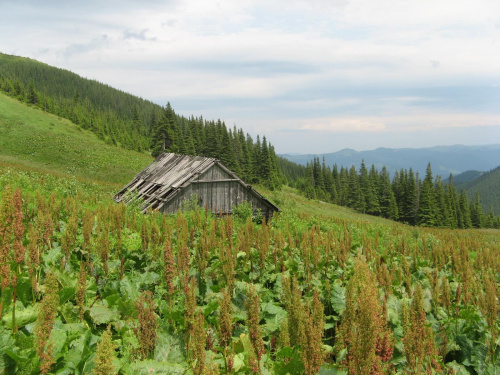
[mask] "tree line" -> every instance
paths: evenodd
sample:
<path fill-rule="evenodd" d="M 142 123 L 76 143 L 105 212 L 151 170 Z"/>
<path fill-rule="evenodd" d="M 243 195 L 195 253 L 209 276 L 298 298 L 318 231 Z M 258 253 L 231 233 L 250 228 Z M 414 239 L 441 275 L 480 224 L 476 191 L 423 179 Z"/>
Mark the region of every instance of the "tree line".
<path fill-rule="evenodd" d="M 265 136 L 261 138 L 257 134 L 256 141 L 247 133 L 235 126 L 230 130 L 222 120 L 210 121 L 192 116 L 188 118 L 177 116 L 168 102 L 166 107 L 154 117 L 151 147 L 151 154 L 156 157 L 164 151 L 190 155 L 198 155 L 219 159 L 226 166 L 248 183 L 262 184 L 272 189 L 277 189 L 281 187 L 285 180 L 278 166 L 277 157 L 273 147 L 267 140 Z"/>
<path fill-rule="evenodd" d="M 264 137 L 257 136 L 255 140 L 241 129 L 228 128 L 222 120 L 207 121 L 201 117 L 186 117 L 177 115 L 169 103 L 164 107 L 93 80 L 85 79 L 69 71 L 52 67 L 30 59 L 0 54 L 0 90 L 17 99 L 51 113 L 70 120 L 84 129 L 90 130 L 106 143 L 156 156 L 163 151 L 218 158 L 245 181 L 249 183 L 260 184 L 272 189 L 279 189 L 284 183 L 296 187 L 306 196 L 353 208 L 360 212 L 380 216 L 414 225 L 460 228 L 479 227 L 500 227 L 499 219 L 491 210 L 486 215 L 482 210 L 478 193 L 472 198 L 463 191 L 459 194 L 451 179 L 445 184 L 438 175 L 434 180 L 430 166 L 423 181 L 411 169 L 398 171 L 391 180 L 385 167 L 379 172 L 373 165 L 369 171 L 363 162 L 360 169 L 334 166 L 330 168 L 316 158 L 306 166 L 301 166 L 276 155 L 273 145 Z"/>
<path fill-rule="evenodd" d="M 150 152 L 153 157 L 164 151 L 218 158 L 227 166 L 249 183 L 259 183 L 271 189 L 279 189 L 285 180 L 279 168 L 274 148 L 264 137 L 257 136 L 255 140 L 241 129 L 229 129 L 222 120 L 210 121 L 192 116 L 188 118 L 176 114 L 169 103 L 164 107 L 115 89 L 94 80 L 85 79 L 69 71 L 52 67 L 30 59 L 0 54 L 0 91 L 45 111 L 70 120 L 82 128 L 93 132 L 101 139 L 109 144 L 141 152 Z"/>
<path fill-rule="evenodd" d="M 359 212 L 390 219 L 413 225 L 432 227 L 463 228 L 500 227 L 500 217 L 494 215 L 493 210 L 484 214 L 478 193 L 473 199 L 469 199 L 464 189 L 459 193 L 453 183 L 452 174 L 445 184 L 440 176 L 433 177 L 431 166 L 429 162 L 424 180 L 410 168 L 397 171 L 391 179 L 387 170 L 384 166 L 379 172 L 373 164 L 369 170 L 363 160 L 358 171 L 354 165 L 349 168 L 334 165 L 332 169 L 316 157 L 304 167 L 290 168 L 286 172 L 285 177 L 299 176 L 295 182 L 295 186 L 304 193 L 306 197 L 325 201 L 352 208 Z"/>

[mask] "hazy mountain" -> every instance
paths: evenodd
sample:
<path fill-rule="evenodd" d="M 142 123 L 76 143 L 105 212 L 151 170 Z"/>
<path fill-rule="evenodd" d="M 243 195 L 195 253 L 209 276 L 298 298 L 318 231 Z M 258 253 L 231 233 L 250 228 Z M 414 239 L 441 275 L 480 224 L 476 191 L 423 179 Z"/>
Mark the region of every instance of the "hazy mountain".
<path fill-rule="evenodd" d="M 392 175 L 396 170 L 411 168 L 419 173 L 424 174 L 428 163 L 431 163 L 434 175 L 440 175 L 444 178 L 448 177 L 450 173 L 457 175 L 463 172 L 472 170 L 485 171 L 495 168 L 500 164 L 500 144 L 480 146 L 466 146 L 462 145 L 444 146 L 438 146 L 426 148 L 403 148 L 399 149 L 383 148 L 366 151 L 357 151 L 350 149 L 344 149 L 337 152 L 324 154 L 304 154 L 300 155 L 286 154 L 280 155 L 290 160 L 304 165 L 315 157 L 324 158 L 327 165 L 331 166 L 335 164 L 347 167 L 354 165 L 358 168 L 363 160 L 368 167 L 373 164 L 379 169 L 385 166 Z"/>

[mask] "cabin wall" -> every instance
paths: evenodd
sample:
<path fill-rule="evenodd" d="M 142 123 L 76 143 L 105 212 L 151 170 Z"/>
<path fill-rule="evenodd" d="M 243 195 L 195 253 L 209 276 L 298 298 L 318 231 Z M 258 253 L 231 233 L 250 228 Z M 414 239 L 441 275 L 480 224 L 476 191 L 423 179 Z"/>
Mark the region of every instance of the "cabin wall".
<path fill-rule="evenodd" d="M 171 214 L 177 212 L 184 200 L 190 200 L 196 193 L 198 200 L 198 205 L 202 207 L 208 206 L 209 210 L 214 213 L 218 213 L 231 214 L 233 206 L 238 205 L 246 201 L 250 202 L 255 213 L 259 208 L 263 216 L 269 217 L 272 213 L 268 205 L 257 196 L 250 187 L 248 188 L 237 181 L 228 181 L 194 182 L 193 182 L 181 190 L 172 200 L 168 202 L 163 212 Z"/>
<path fill-rule="evenodd" d="M 216 164 L 214 164 L 214 165 L 202 174 L 198 176 L 198 177 L 194 179 L 195 181 L 212 180 L 231 179 L 234 177 L 229 174 L 226 171 Z"/>

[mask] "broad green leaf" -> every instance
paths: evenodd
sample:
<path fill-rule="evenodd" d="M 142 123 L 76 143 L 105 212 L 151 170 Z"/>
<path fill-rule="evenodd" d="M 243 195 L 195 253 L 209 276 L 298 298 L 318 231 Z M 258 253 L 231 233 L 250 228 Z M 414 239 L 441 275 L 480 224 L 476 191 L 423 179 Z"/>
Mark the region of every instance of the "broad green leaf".
<path fill-rule="evenodd" d="M 15 318 L 17 328 L 21 328 L 31 323 L 35 322 L 38 314 L 37 310 L 36 306 L 30 306 L 23 310 L 16 310 Z M 12 313 L 11 311 L 2 317 L 2 325 L 8 328 L 13 329 Z"/>
<path fill-rule="evenodd" d="M 50 334 L 50 340 L 53 346 L 53 354 L 55 359 L 65 356 L 67 353 L 68 348 L 66 346 L 67 335 L 62 323 L 59 327 L 54 327 Z"/>
<path fill-rule="evenodd" d="M 331 367 L 329 368 L 324 367 L 320 367 L 319 373 L 317 374 L 322 375 L 342 375 L 347 374 L 347 372 L 343 370 L 340 370 L 336 368 Z"/>
<path fill-rule="evenodd" d="M 181 363 L 185 361 L 184 352 L 184 342 L 183 335 L 178 334 L 174 335 L 168 332 L 164 328 L 158 332 L 156 344 L 155 348 L 154 359 L 158 361 L 165 361 L 171 363 Z"/>
<path fill-rule="evenodd" d="M 332 286 L 331 291 L 331 296 L 330 300 L 332 304 L 332 309 L 339 314 L 341 314 L 345 308 L 346 304 L 346 298 L 345 294 L 346 292 L 346 288 L 340 285 L 340 283 L 336 281 Z"/>
<path fill-rule="evenodd" d="M 28 305 L 28 303 L 33 302 L 33 290 L 32 285 L 31 278 L 23 276 L 18 278 L 16 293 L 17 295 L 17 299 L 22 302 L 24 306 Z"/>
<path fill-rule="evenodd" d="M 13 363 L 10 356 L 8 356 L 7 351 L 8 348 L 14 348 L 16 344 L 12 336 L 12 332 L 10 330 L 6 330 L 4 327 L 0 326 L 0 342 L 2 343 L 0 346 L 0 373 L 7 373 L 12 372 L 11 367 Z"/>
<path fill-rule="evenodd" d="M 63 305 L 59 308 L 59 312 L 67 323 L 76 323 L 80 321 L 78 307 L 73 305 L 73 304 L 68 302 Z"/>
<path fill-rule="evenodd" d="M 65 287 L 59 291 L 60 304 L 62 304 L 74 298 L 76 294 L 76 288 L 72 287 Z"/>
<path fill-rule="evenodd" d="M 154 272 L 145 272 L 138 275 L 137 279 L 137 283 L 142 287 L 151 285 L 156 284 L 158 283 L 160 279 L 160 275 Z"/>
<path fill-rule="evenodd" d="M 54 246 L 42 256 L 45 266 L 47 269 L 51 269 L 59 265 L 61 260 L 63 256 L 62 250 L 60 246 Z"/>
<path fill-rule="evenodd" d="M 178 374 L 181 375 L 185 374 L 188 367 L 187 364 L 182 365 L 180 364 L 175 364 L 162 361 L 146 360 L 129 364 L 126 368 L 126 373 L 137 375 L 146 375 L 165 374 L 174 375 Z"/>
<path fill-rule="evenodd" d="M 463 365 L 458 363 L 455 361 L 454 361 L 446 364 L 446 368 L 448 368 L 452 370 L 454 375 L 469 375 L 470 373 Z M 490 373 L 493 374 L 493 373 L 494 372 Z"/>
<path fill-rule="evenodd" d="M 291 354 L 288 350 L 289 355 L 280 358 L 285 358 L 282 360 L 278 360 L 273 363 L 273 373 L 280 375 L 300 375 L 304 373 L 304 367 L 298 351 L 292 349 Z"/>
<path fill-rule="evenodd" d="M 336 363 L 339 364 L 344 360 L 347 354 L 347 349 L 345 348 L 341 350 L 336 357 Z"/>
<path fill-rule="evenodd" d="M 120 319 L 120 314 L 116 311 L 111 310 L 107 306 L 103 305 L 95 305 L 89 309 L 90 315 L 94 324 L 105 324 Z"/>
<path fill-rule="evenodd" d="M 79 338 L 87 332 L 89 328 L 87 327 L 85 323 L 67 323 L 63 325 L 64 330 L 66 331 L 68 342 L 72 343 L 71 342 Z"/>
<path fill-rule="evenodd" d="M 244 355 L 243 353 L 239 353 L 233 356 L 233 371 L 236 372 L 240 371 L 245 365 L 244 360 Z"/>
<path fill-rule="evenodd" d="M 65 360 L 67 368 L 74 369 L 74 374 L 82 374 L 87 366 L 88 361 L 90 356 L 95 350 L 96 341 L 99 337 L 92 335 L 91 330 L 87 330 L 86 332 L 81 335 L 75 340 L 70 343 L 70 347 L 66 355 Z"/>

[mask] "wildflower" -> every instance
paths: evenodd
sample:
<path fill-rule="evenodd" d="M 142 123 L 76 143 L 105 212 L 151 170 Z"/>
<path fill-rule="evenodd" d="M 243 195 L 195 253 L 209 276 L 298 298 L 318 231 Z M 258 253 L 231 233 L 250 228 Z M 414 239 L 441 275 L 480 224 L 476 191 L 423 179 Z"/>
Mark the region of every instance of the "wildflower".
<path fill-rule="evenodd" d="M 262 334 L 259 323 L 260 321 L 260 316 L 259 312 L 260 308 L 260 298 L 256 291 L 254 284 L 250 284 L 248 288 L 247 295 L 248 300 L 246 305 L 247 315 L 247 325 L 249 332 L 250 340 L 257 363 L 260 363 L 261 358 L 265 351 L 264 348 L 264 343 L 262 338 Z"/>
<path fill-rule="evenodd" d="M 103 332 L 100 342 L 97 343 L 97 347 L 96 354 L 94 358 L 94 364 L 95 366 L 93 370 L 93 375 L 105 375 L 116 374 L 115 369 L 113 363 L 115 348 L 115 346 L 112 341 L 112 337 L 110 329 L 110 326 L 108 326 L 106 331 Z"/>
<path fill-rule="evenodd" d="M 57 310 L 59 303 L 59 298 L 58 291 L 59 287 L 57 279 L 53 273 L 49 273 L 46 277 L 45 284 L 45 293 L 41 302 L 34 330 L 35 338 L 35 345 L 38 357 L 40 358 L 41 364 L 40 369 L 42 374 L 48 373 L 54 361 L 53 354 L 53 346 L 52 342 L 49 342 L 49 337 L 55 322 L 57 314 Z"/>
<path fill-rule="evenodd" d="M 157 321 L 155 312 L 156 306 L 152 292 L 148 291 L 143 291 L 135 304 L 138 314 L 138 325 L 134 330 L 139 342 L 138 354 L 141 359 L 147 359 L 154 350 L 156 343 L 157 332 L 156 334 Z"/>

